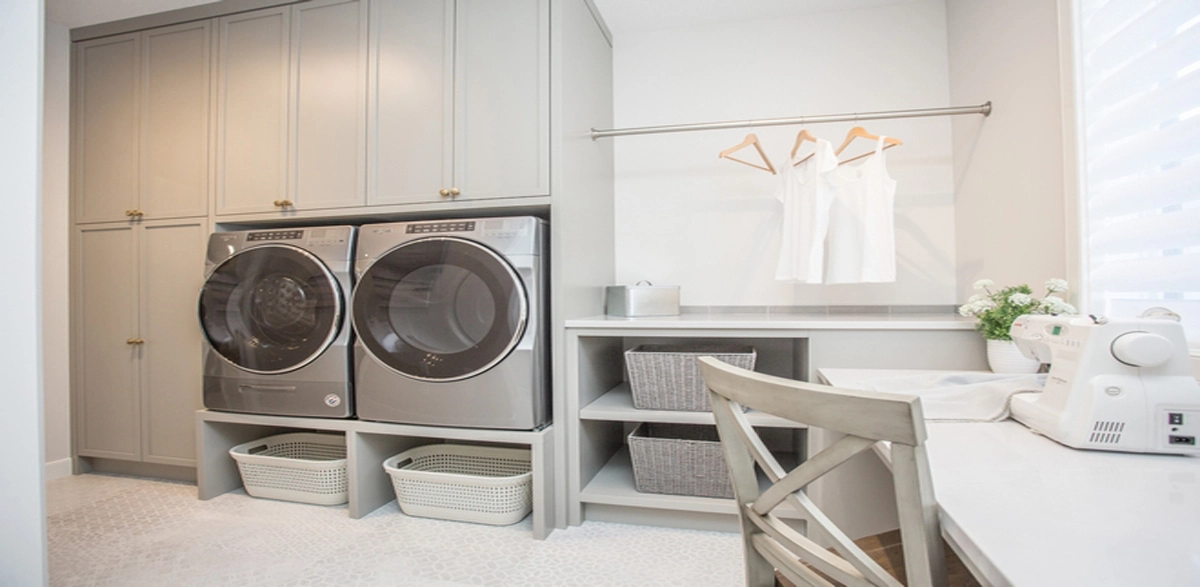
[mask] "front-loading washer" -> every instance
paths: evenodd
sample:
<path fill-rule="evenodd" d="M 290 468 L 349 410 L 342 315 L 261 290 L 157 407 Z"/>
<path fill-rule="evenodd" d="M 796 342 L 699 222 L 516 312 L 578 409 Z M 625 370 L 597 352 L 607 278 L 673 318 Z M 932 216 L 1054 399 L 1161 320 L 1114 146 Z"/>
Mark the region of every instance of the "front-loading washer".
<path fill-rule="evenodd" d="M 535 217 L 505 217 L 365 225 L 359 231 L 355 265 L 357 281 L 351 304 L 356 338 L 354 349 L 357 415 L 360 419 L 437 426 L 530 430 L 544 426 L 549 418 L 547 319 L 546 222 Z"/>
<path fill-rule="evenodd" d="M 348 316 L 356 228 L 351 226 L 323 226 L 213 233 L 207 246 L 206 277 L 199 299 L 199 316 L 207 347 L 204 364 L 203 405 L 210 409 L 261 414 L 346 418 L 354 415 L 350 353 L 352 337 Z"/>

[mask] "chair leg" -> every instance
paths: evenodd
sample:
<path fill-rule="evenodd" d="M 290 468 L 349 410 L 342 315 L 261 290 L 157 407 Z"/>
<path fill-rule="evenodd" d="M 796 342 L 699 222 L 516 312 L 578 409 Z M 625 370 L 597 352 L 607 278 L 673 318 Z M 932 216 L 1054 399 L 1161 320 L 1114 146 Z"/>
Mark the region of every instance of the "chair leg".
<path fill-rule="evenodd" d="M 776 575 L 774 566 L 757 552 L 749 540 L 744 540 L 744 550 L 747 587 L 776 587 Z"/>

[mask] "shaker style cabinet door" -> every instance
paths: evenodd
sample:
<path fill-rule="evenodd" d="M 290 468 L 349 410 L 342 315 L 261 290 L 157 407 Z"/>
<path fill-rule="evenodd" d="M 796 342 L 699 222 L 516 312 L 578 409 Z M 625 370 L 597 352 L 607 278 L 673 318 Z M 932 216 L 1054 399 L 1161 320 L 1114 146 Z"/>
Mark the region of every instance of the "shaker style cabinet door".
<path fill-rule="evenodd" d="M 77 231 L 75 240 L 74 341 L 74 381 L 76 402 L 77 446 L 79 455 L 127 460 L 141 460 L 139 403 L 137 367 L 142 348 L 137 342 L 137 279 L 135 227 L 125 224 L 85 226 Z"/>
<path fill-rule="evenodd" d="M 142 460 L 146 462 L 190 467 L 195 466 L 195 411 L 202 408 L 202 336 L 196 314 L 196 299 L 202 286 L 207 237 L 207 224 L 203 219 L 149 224 L 139 228 L 139 337 L 143 339 L 140 364 L 141 436 Z"/>
<path fill-rule="evenodd" d="M 291 135 L 291 170 L 293 197 L 289 198 L 297 209 L 322 209 L 365 205 L 366 188 L 366 152 L 367 0 L 317 0 L 294 5 L 292 17 L 292 106 L 294 125 Z"/>
<path fill-rule="evenodd" d="M 140 79 L 139 67 L 140 39 L 137 33 L 79 43 L 75 46 L 73 177 L 75 222 L 97 222 L 129 219 L 126 212 L 136 209 L 138 202 L 139 111 Z"/>
<path fill-rule="evenodd" d="M 209 166 L 211 94 L 210 90 L 211 20 L 146 31 L 142 38 L 142 83 L 140 161 L 140 210 L 146 220 L 207 215 L 210 186 Z"/>
<path fill-rule="evenodd" d="M 290 24 L 290 8 L 283 7 L 230 16 L 218 20 L 216 189 L 216 210 L 218 214 L 278 211 L 290 193 L 287 181 Z"/>
<path fill-rule="evenodd" d="M 456 64 L 455 187 L 461 192 L 460 199 L 549 195 L 549 9 L 547 0 L 457 0 Z"/>
<path fill-rule="evenodd" d="M 370 122 L 368 127 L 369 187 L 368 204 L 418 203 L 449 199 L 449 189 L 452 185 L 453 137 L 454 0 L 373 0 L 371 4 Z M 439 196 L 439 190 L 446 190 L 446 196 Z"/>

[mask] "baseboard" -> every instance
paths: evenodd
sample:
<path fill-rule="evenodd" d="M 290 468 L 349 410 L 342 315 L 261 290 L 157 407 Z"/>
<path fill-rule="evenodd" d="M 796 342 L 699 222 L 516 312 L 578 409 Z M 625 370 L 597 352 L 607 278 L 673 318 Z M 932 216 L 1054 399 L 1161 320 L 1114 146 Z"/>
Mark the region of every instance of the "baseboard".
<path fill-rule="evenodd" d="M 118 460 L 98 458 L 87 458 L 86 460 L 92 472 L 149 478 L 184 481 L 194 483 L 196 482 L 196 468 Z"/>
<path fill-rule="evenodd" d="M 49 481 L 61 478 L 68 477 L 72 474 L 72 458 L 66 458 L 45 463 L 45 481 Z"/>

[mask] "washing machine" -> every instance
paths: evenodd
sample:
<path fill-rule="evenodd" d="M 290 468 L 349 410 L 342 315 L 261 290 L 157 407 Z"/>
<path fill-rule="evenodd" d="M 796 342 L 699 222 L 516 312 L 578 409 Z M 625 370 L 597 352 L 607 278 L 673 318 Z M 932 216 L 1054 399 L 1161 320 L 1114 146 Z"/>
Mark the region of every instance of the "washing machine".
<path fill-rule="evenodd" d="M 212 233 L 207 247 L 206 278 L 199 299 L 199 316 L 207 347 L 204 363 L 203 403 L 209 409 L 261 414 L 345 418 L 353 416 L 351 352 L 352 334 L 348 317 L 348 297 L 351 291 L 355 226 L 328 226 Z"/>
<path fill-rule="evenodd" d="M 549 420 L 546 223 L 535 217 L 507 217 L 365 225 L 359 231 L 355 265 L 356 285 L 352 300 L 352 319 L 356 334 L 354 349 L 357 415 L 360 419 L 436 426 L 526 430 L 542 428 Z"/>

